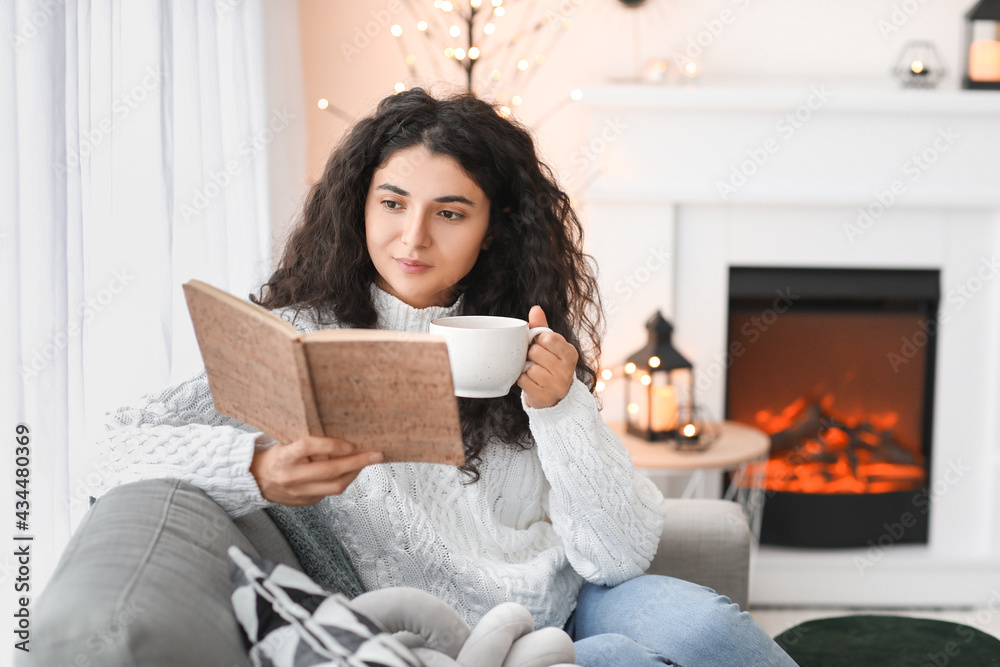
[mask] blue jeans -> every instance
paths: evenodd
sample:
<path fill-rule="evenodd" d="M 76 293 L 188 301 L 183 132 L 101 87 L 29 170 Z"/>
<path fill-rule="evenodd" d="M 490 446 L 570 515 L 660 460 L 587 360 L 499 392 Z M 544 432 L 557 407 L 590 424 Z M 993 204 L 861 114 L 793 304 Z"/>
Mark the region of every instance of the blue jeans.
<path fill-rule="evenodd" d="M 577 605 L 565 628 L 576 646 L 576 664 L 585 667 L 643 667 L 655 665 L 673 665 L 684 667 L 794 667 L 796 663 L 759 627 L 746 611 L 741 612 L 738 606 L 709 588 L 671 577 L 656 575 L 643 575 L 611 588 L 584 583 Z"/>

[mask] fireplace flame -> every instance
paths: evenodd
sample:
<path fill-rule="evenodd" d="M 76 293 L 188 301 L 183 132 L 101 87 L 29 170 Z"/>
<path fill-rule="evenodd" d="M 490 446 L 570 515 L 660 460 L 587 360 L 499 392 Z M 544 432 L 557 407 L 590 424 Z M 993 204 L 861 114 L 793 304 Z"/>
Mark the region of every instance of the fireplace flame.
<path fill-rule="evenodd" d="M 894 432 L 900 416 L 897 412 L 877 413 L 838 414 L 833 411 L 834 398 L 831 393 L 817 399 L 804 397 L 796 400 L 779 412 L 761 410 L 755 416 L 756 425 L 771 436 L 771 453 L 763 471 L 751 469 L 749 480 L 762 472 L 766 490 L 806 493 L 874 493 L 915 490 L 923 487 L 926 481 L 926 468 L 919 447 L 899 441 Z"/>

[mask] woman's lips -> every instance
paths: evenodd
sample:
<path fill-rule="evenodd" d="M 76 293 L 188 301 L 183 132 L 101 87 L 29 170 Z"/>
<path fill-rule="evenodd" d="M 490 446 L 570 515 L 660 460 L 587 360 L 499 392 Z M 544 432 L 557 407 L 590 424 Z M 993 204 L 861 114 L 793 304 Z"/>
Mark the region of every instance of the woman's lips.
<path fill-rule="evenodd" d="M 395 258 L 394 259 L 403 272 L 412 273 L 421 273 L 433 267 L 413 260 L 407 260 Z"/>

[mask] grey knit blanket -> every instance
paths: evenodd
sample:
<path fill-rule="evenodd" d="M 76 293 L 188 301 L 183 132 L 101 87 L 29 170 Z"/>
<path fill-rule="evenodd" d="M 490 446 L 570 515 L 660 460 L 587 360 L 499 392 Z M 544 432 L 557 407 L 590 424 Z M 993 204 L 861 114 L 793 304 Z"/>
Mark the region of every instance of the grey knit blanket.
<path fill-rule="evenodd" d="M 320 585 L 334 592 L 341 593 L 351 600 L 365 591 L 359 576 L 342 544 L 314 505 L 300 506 L 271 505 L 264 509 L 284 536 L 301 565 L 304 572 Z"/>

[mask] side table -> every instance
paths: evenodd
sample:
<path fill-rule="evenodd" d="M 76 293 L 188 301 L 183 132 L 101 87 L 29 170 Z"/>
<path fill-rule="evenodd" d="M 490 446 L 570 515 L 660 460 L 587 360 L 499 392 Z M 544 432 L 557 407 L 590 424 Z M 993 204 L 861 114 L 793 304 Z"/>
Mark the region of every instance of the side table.
<path fill-rule="evenodd" d="M 624 422 L 609 422 L 608 426 L 617 434 L 630 453 L 634 466 L 645 473 L 668 474 L 693 473 L 681 497 L 690 498 L 703 480 L 706 471 L 734 471 L 723 498 L 740 502 L 752 532 L 754 545 L 758 544 L 764 496 L 764 481 L 765 465 L 770 449 L 770 438 L 766 433 L 754 427 L 726 420 L 720 426 L 720 436 L 704 451 L 678 451 L 673 445 L 663 442 L 651 442 L 628 433 Z"/>

